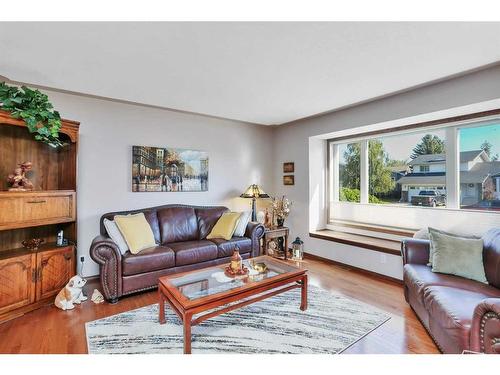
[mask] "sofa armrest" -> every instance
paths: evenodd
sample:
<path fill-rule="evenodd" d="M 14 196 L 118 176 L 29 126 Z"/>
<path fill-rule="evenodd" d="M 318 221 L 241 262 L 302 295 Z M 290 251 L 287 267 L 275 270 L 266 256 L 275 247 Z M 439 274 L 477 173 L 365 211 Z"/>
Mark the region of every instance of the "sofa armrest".
<path fill-rule="evenodd" d="M 480 302 L 475 308 L 472 320 L 470 339 L 471 350 L 477 352 L 493 354 L 500 354 L 500 298 L 488 298 Z"/>
<path fill-rule="evenodd" d="M 429 263 L 430 242 L 429 240 L 413 239 L 404 239 L 401 243 L 401 249 L 403 261 L 403 264 L 420 264 L 425 265 Z"/>
<path fill-rule="evenodd" d="M 90 248 L 90 256 L 95 262 L 99 264 L 100 270 L 100 278 L 104 296 L 109 301 L 116 302 L 117 298 L 122 295 L 122 275 L 121 254 L 119 249 L 115 242 L 108 237 L 101 235 L 94 238 Z"/>
<path fill-rule="evenodd" d="M 261 223 L 255 222 L 249 222 L 246 229 L 245 236 L 251 238 L 252 244 L 251 257 L 255 257 L 260 255 L 260 239 L 264 236 L 265 227 Z"/>

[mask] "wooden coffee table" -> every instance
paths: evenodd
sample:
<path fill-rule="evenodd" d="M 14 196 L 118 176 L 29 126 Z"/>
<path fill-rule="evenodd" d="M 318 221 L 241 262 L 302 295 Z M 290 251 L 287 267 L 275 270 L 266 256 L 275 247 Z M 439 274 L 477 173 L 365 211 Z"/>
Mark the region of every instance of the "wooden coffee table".
<path fill-rule="evenodd" d="M 267 266 L 266 272 L 253 274 L 240 278 L 229 278 L 224 275 L 224 269 L 227 265 L 222 265 L 159 278 L 159 324 L 165 324 L 165 300 L 183 322 L 184 340 L 184 354 L 191 354 L 191 327 L 200 323 L 210 318 L 296 288 L 301 288 L 301 310 L 307 310 L 307 286 L 308 278 L 306 269 L 296 267 L 286 262 L 267 256 L 262 256 L 243 261 L 245 265 L 255 273 L 254 264 L 263 263 Z M 202 313 L 208 310 L 212 311 L 199 315 L 193 321 L 193 315 Z"/>

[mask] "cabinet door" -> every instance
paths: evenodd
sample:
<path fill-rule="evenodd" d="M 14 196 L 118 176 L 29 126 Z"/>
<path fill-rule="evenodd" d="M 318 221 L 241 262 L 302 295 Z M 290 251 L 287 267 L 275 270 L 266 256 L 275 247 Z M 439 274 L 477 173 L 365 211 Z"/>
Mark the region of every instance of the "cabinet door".
<path fill-rule="evenodd" d="M 37 255 L 38 278 L 37 283 L 37 298 L 38 300 L 54 296 L 66 285 L 69 280 L 75 273 L 75 258 L 73 245 L 61 248 L 39 253 Z"/>
<path fill-rule="evenodd" d="M 0 230 L 22 228 L 44 224 L 50 224 L 74 221 L 76 216 L 75 205 L 75 193 L 70 191 L 66 192 L 26 192 L 21 194 L 12 192 L 0 192 Z"/>
<path fill-rule="evenodd" d="M 0 315 L 11 310 L 30 304 L 35 300 L 36 254 L 27 254 L 21 256 L 0 260 Z"/>

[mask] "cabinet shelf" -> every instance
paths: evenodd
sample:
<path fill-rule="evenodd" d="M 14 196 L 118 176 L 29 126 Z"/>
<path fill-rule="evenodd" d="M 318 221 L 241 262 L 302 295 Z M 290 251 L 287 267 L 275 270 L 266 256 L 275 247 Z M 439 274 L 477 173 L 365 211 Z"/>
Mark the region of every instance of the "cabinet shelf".
<path fill-rule="evenodd" d="M 4 250 L 0 252 L 0 260 L 3 260 L 18 257 L 16 256 L 21 256 L 29 254 L 35 254 L 55 250 L 61 250 L 74 247 L 74 245 L 57 246 L 55 242 L 51 242 L 49 243 L 45 243 L 40 246 L 37 250 L 30 250 L 23 247 Z"/>

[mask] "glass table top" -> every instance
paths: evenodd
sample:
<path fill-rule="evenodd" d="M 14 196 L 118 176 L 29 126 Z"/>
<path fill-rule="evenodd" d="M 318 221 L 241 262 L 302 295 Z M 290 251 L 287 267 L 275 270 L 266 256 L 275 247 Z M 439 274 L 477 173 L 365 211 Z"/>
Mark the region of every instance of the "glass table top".
<path fill-rule="evenodd" d="M 222 265 L 214 268 L 204 269 L 187 274 L 183 276 L 169 278 L 170 283 L 174 286 L 181 292 L 183 296 L 190 300 L 194 300 L 242 287 L 247 284 L 261 281 L 286 273 L 297 271 L 297 268 L 277 261 L 269 257 L 259 257 L 242 261 L 249 270 L 248 276 L 234 277 L 229 277 L 225 275 L 224 270 L 227 264 Z M 267 268 L 264 272 L 260 272 L 255 269 L 264 264 Z"/>

